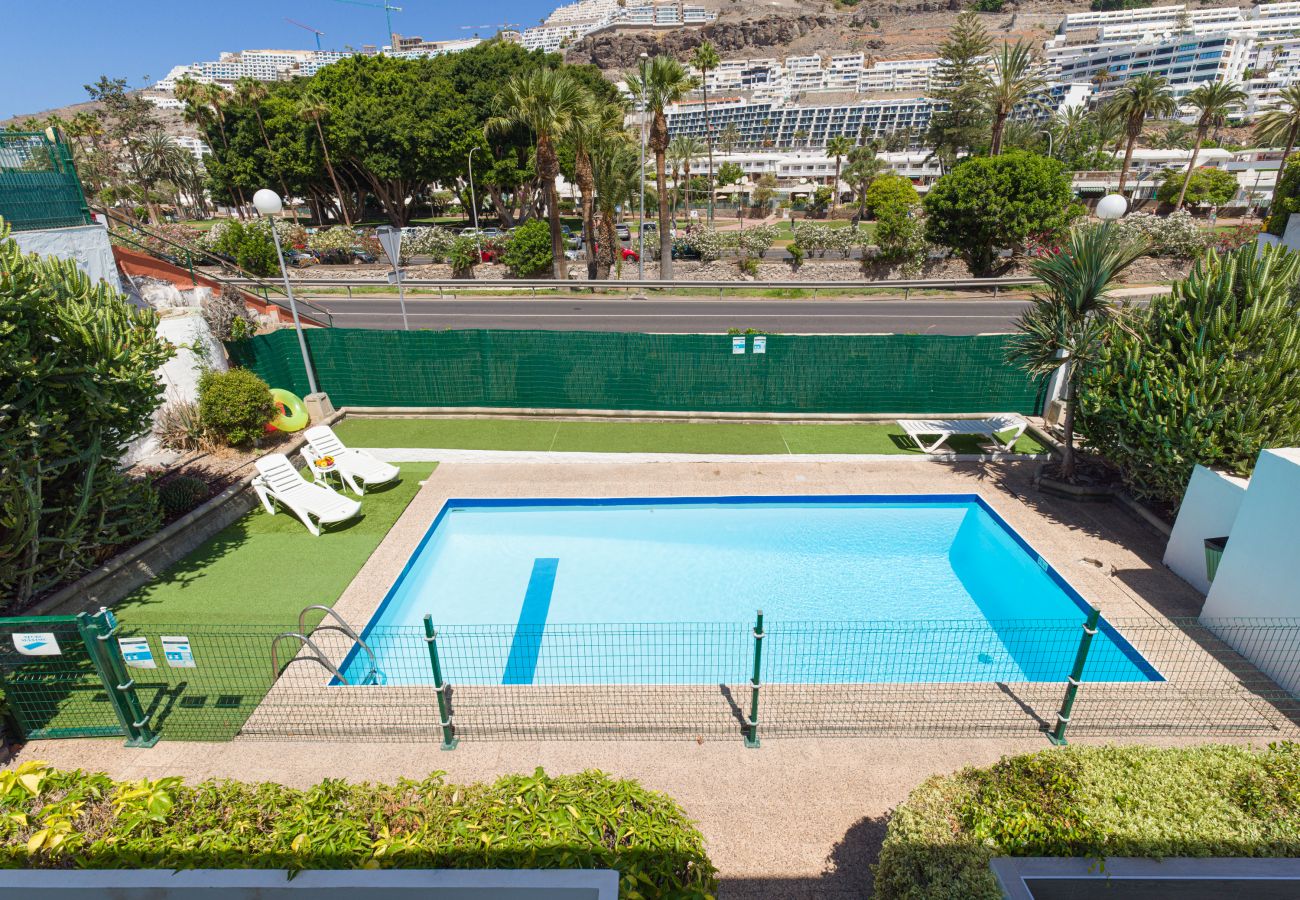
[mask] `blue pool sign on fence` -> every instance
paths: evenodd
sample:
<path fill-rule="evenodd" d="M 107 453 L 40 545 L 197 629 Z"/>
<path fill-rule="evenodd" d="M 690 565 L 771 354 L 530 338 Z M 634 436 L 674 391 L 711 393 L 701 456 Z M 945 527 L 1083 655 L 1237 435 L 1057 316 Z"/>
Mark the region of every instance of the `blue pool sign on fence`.
<path fill-rule="evenodd" d="M 120 637 L 118 640 L 123 658 L 127 666 L 146 669 L 153 669 L 157 667 L 146 637 Z"/>
<path fill-rule="evenodd" d="M 765 354 L 766 350 L 766 336 L 762 335 L 758 335 L 753 338 L 753 354 Z"/>
<path fill-rule="evenodd" d="M 733 355 L 745 354 L 746 350 L 746 337 L 742 335 L 738 335 L 732 337 L 732 351 Z"/>
<path fill-rule="evenodd" d="M 188 637 L 182 636 L 168 636 L 164 635 L 160 637 L 165 658 L 169 666 L 173 668 L 195 668 L 196 666 Z"/>
<path fill-rule="evenodd" d="M 18 653 L 27 656 L 44 656 L 61 655 L 62 651 L 54 634 L 50 632 L 42 632 L 26 633 L 16 632 L 11 635 L 14 646 Z"/>

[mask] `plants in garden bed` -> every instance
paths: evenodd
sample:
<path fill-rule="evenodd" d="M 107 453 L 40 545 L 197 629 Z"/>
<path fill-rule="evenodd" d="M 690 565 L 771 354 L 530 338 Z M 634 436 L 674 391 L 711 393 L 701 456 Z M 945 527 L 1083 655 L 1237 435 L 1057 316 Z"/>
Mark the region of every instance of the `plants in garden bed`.
<path fill-rule="evenodd" d="M 491 784 L 450 785 L 439 771 L 420 781 L 402 780 L 392 785 L 328 780 L 303 791 L 279 785 L 215 781 L 186 785 L 177 777 L 117 783 L 104 774 L 58 771 L 36 761 L 0 774 L 0 865 L 31 868 L 286 868 L 291 870 L 385 868 L 616 869 L 620 874 L 620 897 L 706 898 L 716 891 L 716 871 L 706 854 L 702 836 L 670 797 L 596 771 L 549 777 L 539 768 L 531 775 L 506 776 Z"/>
<path fill-rule="evenodd" d="M 199 413 L 203 427 L 231 446 L 248 445 L 262 436 L 266 427 L 277 415 L 278 411 L 267 384 L 253 372 L 245 369 L 232 369 L 226 372 L 206 371 L 199 379 Z"/>
<path fill-rule="evenodd" d="M 994 900 L 1003 896 L 987 864 L 995 856 L 1148 857 L 1216 856 L 1290 857 L 1300 853 L 1300 744 L 1278 743 L 1265 750 L 1213 745 L 1173 751 L 1140 747 L 1064 748 L 1005 759 L 988 768 L 970 768 L 924 781 L 892 815 L 875 872 L 875 895 L 886 900 L 947 900 L 954 897 Z"/>

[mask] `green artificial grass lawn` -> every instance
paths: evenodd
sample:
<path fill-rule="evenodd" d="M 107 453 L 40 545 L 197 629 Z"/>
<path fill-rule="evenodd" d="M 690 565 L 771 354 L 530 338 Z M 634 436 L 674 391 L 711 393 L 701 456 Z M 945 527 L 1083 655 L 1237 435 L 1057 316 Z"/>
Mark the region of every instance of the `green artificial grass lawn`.
<path fill-rule="evenodd" d="M 772 455 L 777 454 L 888 454 L 921 455 L 896 423 L 796 424 L 774 423 L 597 422 L 556 421 L 541 419 L 415 419 L 347 418 L 334 427 L 345 444 L 362 447 L 556 451 L 703 453 Z M 976 453 L 986 449 L 972 436 L 956 436 L 944 446 L 957 452 Z M 1018 453 L 1044 453 L 1047 449 L 1030 435 L 1024 435 L 1015 446 Z"/>
<path fill-rule="evenodd" d="M 125 635 L 147 635 L 157 668 L 129 670 L 136 682 L 138 695 L 151 721 L 165 739 L 224 740 L 234 736 L 272 685 L 270 642 L 280 633 L 297 630 L 297 614 L 308 605 L 333 606 L 419 490 L 419 483 L 433 471 L 435 463 L 403 463 L 400 481 L 368 491 L 361 499 L 363 515 L 349 522 L 327 527 L 319 537 L 312 536 L 295 516 L 282 510 L 273 516 L 258 506 L 114 608 Z M 86 664 L 82 678 L 69 679 L 61 690 L 51 690 L 47 709 L 28 715 L 27 727 L 55 730 L 113 726 L 117 721 L 97 679 Z M 190 637 L 196 668 L 172 668 L 162 659 L 161 635 Z M 281 660 L 295 656 L 297 643 L 283 641 Z M 306 620 L 309 632 L 321 620 L 322 613 L 314 613 Z"/>

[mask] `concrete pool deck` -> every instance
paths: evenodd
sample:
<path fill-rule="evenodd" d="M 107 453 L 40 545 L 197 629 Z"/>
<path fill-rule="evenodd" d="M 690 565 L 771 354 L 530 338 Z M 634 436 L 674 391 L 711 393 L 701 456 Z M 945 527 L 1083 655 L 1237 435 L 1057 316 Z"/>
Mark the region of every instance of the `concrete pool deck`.
<path fill-rule="evenodd" d="M 554 774 L 594 768 L 639 780 L 674 797 L 697 820 L 724 878 L 722 897 L 860 897 L 869 895 L 870 869 L 889 811 L 929 775 L 994 761 L 1003 754 L 1047 748 L 1043 736 L 765 738 L 761 750 L 745 749 L 738 735 L 729 740 L 464 740 L 456 751 L 442 754 L 433 743 L 385 743 L 366 738 L 268 742 L 243 737 L 221 744 L 166 741 L 149 750 L 130 750 L 108 740 L 40 741 L 25 746 L 19 758 L 109 772 L 117 778 L 181 776 L 271 780 L 303 786 L 327 777 L 386 781 L 443 769 L 453 781 L 485 780 L 542 766 Z M 1034 462 L 953 463 L 924 459 L 870 463 L 796 461 L 787 457 L 719 463 L 444 463 L 434 472 L 334 607 L 358 628 L 369 619 L 443 504 L 450 497 L 508 498 L 618 497 L 879 493 L 978 493 L 1076 588 L 1111 619 L 1148 621 L 1156 628 L 1168 617 L 1197 615 L 1202 597 L 1160 564 L 1164 540 L 1114 504 L 1076 504 L 1041 494 L 1032 485 Z M 1182 745 L 1220 739 L 1186 737 L 1142 742 Z M 1105 739 L 1079 736 L 1078 743 L 1100 743 Z M 1267 742 L 1268 738 L 1242 737 L 1241 741 Z"/>

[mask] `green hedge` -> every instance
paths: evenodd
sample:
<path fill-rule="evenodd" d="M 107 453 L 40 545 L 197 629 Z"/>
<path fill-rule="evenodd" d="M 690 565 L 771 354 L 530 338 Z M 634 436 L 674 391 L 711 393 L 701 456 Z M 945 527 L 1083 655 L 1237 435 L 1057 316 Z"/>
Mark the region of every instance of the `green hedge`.
<path fill-rule="evenodd" d="M 937 900 L 955 897 L 996 900 L 1002 896 L 987 865 L 996 856 L 1162 857 L 1291 857 L 1300 854 L 1300 745 L 1282 742 L 1262 751 L 1228 745 L 1166 750 L 1138 747 L 1068 748 L 1003 759 L 992 767 L 933 777 L 918 787 L 893 814 L 875 872 L 876 896 L 883 899 Z"/>
<path fill-rule="evenodd" d="M 212 780 L 185 786 L 179 778 L 117 783 L 104 774 L 59 771 L 30 761 L 15 770 L 0 773 L 0 865 L 13 868 L 287 868 L 291 869 L 414 868 L 613 868 L 621 873 L 620 898 L 704 898 L 716 892 L 716 871 L 705 853 L 703 838 L 672 799 L 597 771 L 552 778 L 539 769 L 532 776 L 506 776 L 494 784 L 450 785 L 438 771 L 421 781 L 403 780 L 391 785 L 327 780 L 303 791 L 279 785 Z"/>

